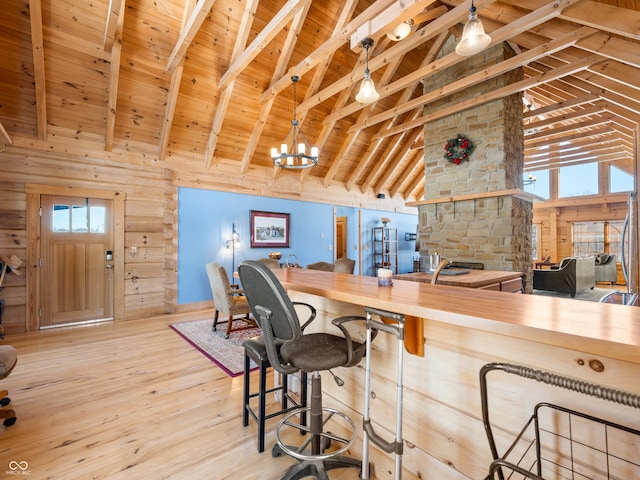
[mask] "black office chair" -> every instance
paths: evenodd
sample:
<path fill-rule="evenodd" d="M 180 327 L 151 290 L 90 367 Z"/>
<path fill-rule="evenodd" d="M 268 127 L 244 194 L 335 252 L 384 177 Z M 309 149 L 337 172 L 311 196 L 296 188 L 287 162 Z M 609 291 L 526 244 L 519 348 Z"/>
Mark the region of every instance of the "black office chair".
<path fill-rule="evenodd" d="M 331 323 L 341 330 L 342 336 L 325 333 L 303 334 L 303 330 L 313 319 L 301 326 L 293 304 L 286 292 L 272 271 L 258 261 L 244 261 L 238 268 L 239 276 L 251 309 L 263 332 L 269 361 L 273 368 L 284 375 L 300 371 L 312 373 L 310 407 L 305 407 L 310 413 L 309 426 L 297 424 L 291 420 L 301 411 L 293 411 L 282 419 L 276 430 L 278 443 L 273 450 L 273 455 L 278 456 L 283 452 L 297 459 L 299 463 L 290 468 L 281 480 L 296 480 L 311 476 L 324 480 L 328 480 L 327 470 L 339 468 L 362 468 L 362 461 L 341 455 L 352 445 L 356 435 L 354 423 L 346 415 L 322 405 L 321 378 L 319 372 L 341 366 L 348 367 L 357 365 L 365 355 L 366 343 L 354 341 L 344 324 L 357 320 L 366 325 L 366 318 L 358 316 L 346 316 L 334 319 Z M 301 446 L 288 445 L 283 439 L 290 428 L 306 433 Z M 350 439 L 340 436 L 340 432 L 351 431 Z M 338 448 L 330 452 L 325 452 L 332 443 Z M 339 386 L 344 383 L 334 376 Z M 335 425 L 327 426 L 334 421 Z"/>

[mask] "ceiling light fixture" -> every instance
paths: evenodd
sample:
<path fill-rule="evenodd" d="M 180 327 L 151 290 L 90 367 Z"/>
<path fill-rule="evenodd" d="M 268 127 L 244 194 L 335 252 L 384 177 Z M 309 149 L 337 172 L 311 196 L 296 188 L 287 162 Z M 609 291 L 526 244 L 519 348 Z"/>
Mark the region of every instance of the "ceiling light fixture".
<path fill-rule="evenodd" d="M 289 169 L 303 169 L 312 167 L 316 165 L 318 160 L 318 146 L 311 147 L 302 131 L 299 127 L 299 123 L 296 117 L 296 85 L 300 76 L 291 76 L 291 78 L 294 88 L 294 98 L 292 126 L 280 146 L 280 149 L 276 148 L 271 148 L 271 157 L 274 164 L 279 167 Z"/>
<path fill-rule="evenodd" d="M 488 47 L 491 42 L 491 37 L 485 33 L 483 25 L 481 21 L 477 16 L 476 10 L 473 0 L 469 13 L 469 21 L 464 25 L 462 36 L 455 49 L 457 54 L 463 56 L 471 56 L 476 54 Z"/>
<path fill-rule="evenodd" d="M 398 41 L 402 40 L 408 36 L 412 32 L 412 27 L 414 23 L 412 19 L 410 19 L 403 22 L 397 26 L 391 31 L 386 34 L 388 38 L 393 41 Z"/>
<path fill-rule="evenodd" d="M 363 80 L 362 80 L 359 92 L 355 97 L 356 101 L 362 104 L 371 104 L 379 99 L 379 95 L 375 88 L 374 82 L 371 78 L 368 66 L 369 49 L 374 43 L 372 38 L 367 37 L 367 38 L 362 39 L 361 43 L 362 47 L 366 49 L 366 66 Z"/>

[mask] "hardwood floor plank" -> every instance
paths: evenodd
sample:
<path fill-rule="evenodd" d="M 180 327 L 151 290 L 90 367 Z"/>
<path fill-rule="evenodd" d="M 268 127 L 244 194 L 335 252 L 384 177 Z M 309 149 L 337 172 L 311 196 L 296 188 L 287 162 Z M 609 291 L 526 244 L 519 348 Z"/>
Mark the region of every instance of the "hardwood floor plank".
<path fill-rule="evenodd" d="M 267 421 L 266 450 L 261 455 L 256 450 L 257 428 L 253 422 L 243 429 L 241 416 L 243 377 L 230 377 L 168 327 L 172 323 L 210 316 L 210 312 L 202 312 L 50 330 L 6 336 L 4 343 L 13 345 L 18 351 L 18 363 L 11 375 L 3 381 L 2 387 L 8 389 L 18 420 L 12 427 L 0 427 L 0 471 L 8 470 L 10 461 L 28 462 L 32 478 L 56 480 L 85 479 L 129 480 L 133 478 L 158 479 L 278 479 L 295 462 L 289 457 L 272 458 L 270 450 L 275 442 L 277 418 Z M 338 470 L 330 473 L 331 478 L 346 480 L 359 478 L 357 470 Z M 252 384 L 257 390 L 257 375 L 252 375 Z"/>

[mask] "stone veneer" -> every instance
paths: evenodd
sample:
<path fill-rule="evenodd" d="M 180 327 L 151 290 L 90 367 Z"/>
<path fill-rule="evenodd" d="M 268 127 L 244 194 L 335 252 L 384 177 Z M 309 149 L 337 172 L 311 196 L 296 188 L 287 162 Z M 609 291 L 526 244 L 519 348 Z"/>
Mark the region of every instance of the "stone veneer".
<path fill-rule="evenodd" d="M 518 93 L 492 102 L 482 103 L 468 110 L 425 124 L 425 182 L 424 199 L 429 200 L 522 188 L 524 151 L 522 115 L 523 109 L 522 94 Z M 516 271 L 523 271 L 528 281 L 526 290 L 530 291 L 532 245 L 531 238 L 532 204 L 512 196 L 495 197 L 420 205 L 419 210 L 419 241 L 421 256 L 438 252 L 444 259 L 483 263 L 486 269 Z M 425 94 L 515 55 L 509 46 L 504 43 L 493 47 L 423 81 Z M 436 111 L 446 105 L 452 105 L 523 79 L 523 71 L 519 69 L 478 84 L 429 104 L 425 108 L 425 114 Z M 475 150 L 469 160 L 458 165 L 444 159 L 444 146 L 448 140 L 455 137 L 458 133 L 465 135 L 475 144 Z M 448 46 L 452 50 L 455 46 L 451 41 Z"/>

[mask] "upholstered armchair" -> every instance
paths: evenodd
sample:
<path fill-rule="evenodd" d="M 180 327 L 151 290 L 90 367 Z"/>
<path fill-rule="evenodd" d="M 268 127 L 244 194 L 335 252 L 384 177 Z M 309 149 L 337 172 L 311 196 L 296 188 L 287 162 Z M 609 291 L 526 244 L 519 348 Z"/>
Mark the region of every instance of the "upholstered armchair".
<path fill-rule="evenodd" d="M 584 257 L 580 258 L 572 257 L 566 257 L 561 262 L 558 269 L 533 269 L 533 289 L 559 292 L 560 293 L 569 293 L 573 299 L 576 293 L 588 289 L 593 289 L 595 285 L 595 261 L 594 257 Z"/>
<path fill-rule="evenodd" d="M 334 271 L 334 265 L 335 264 L 322 261 L 318 261 L 307 265 L 307 269 L 326 271 L 330 272 Z"/>
<path fill-rule="evenodd" d="M 353 274 L 355 266 L 356 261 L 347 257 L 342 257 L 335 260 L 333 271 L 337 273 L 344 273 Z"/>
<path fill-rule="evenodd" d="M 225 268 L 217 263 L 213 262 L 206 264 L 206 269 L 212 291 L 215 311 L 212 329 L 216 332 L 218 323 L 219 313 L 227 315 L 227 325 L 225 338 L 229 337 L 232 330 L 241 330 L 257 326 L 254 320 L 250 318 L 251 309 L 241 289 L 235 288 L 231 285 Z M 233 317 L 242 315 L 245 324 L 238 328 L 233 329 Z"/>
<path fill-rule="evenodd" d="M 617 259 L 616 255 L 611 255 L 606 253 L 602 253 L 595 256 L 595 282 L 610 282 L 613 286 L 617 281 Z"/>

